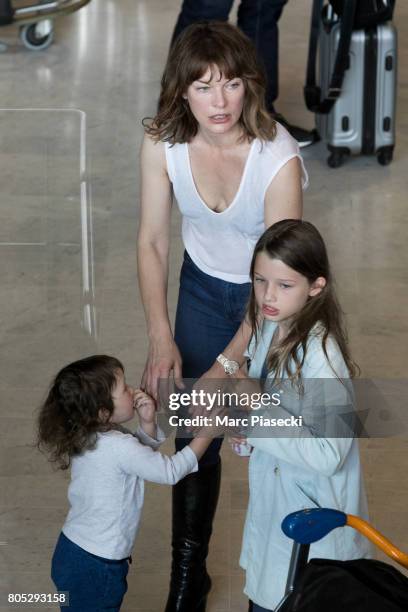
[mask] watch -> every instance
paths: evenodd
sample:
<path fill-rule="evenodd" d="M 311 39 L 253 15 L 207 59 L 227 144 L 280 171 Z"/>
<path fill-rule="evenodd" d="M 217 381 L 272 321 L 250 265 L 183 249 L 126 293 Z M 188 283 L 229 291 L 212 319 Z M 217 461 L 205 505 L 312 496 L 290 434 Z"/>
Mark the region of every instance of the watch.
<path fill-rule="evenodd" d="M 226 374 L 231 375 L 235 374 L 238 370 L 239 366 L 238 362 L 231 360 L 226 357 L 221 353 L 216 359 L 216 361 L 222 365 Z"/>

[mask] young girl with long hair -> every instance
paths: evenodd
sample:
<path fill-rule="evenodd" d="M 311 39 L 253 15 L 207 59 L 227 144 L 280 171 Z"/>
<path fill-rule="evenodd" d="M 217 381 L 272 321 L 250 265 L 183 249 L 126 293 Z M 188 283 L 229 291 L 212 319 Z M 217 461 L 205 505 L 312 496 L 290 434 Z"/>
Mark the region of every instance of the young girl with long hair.
<path fill-rule="evenodd" d="M 273 225 L 263 234 L 256 245 L 251 265 L 252 286 L 248 314 L 253 336 L 247 353 L 251 360 L 248 376 L 240 369 L 234 376 L 243 384 L 252 385 L 252 391 L 259 390 L 261 384 L 251 379 L 265 379 L 263 390 L 271 395 L 274 391 L 280 393 L 280 405 L 272 405 L 265 411 L 268 417 L 302 416 L 302 422 L 279 431 L 257 426 L 249 432 L 246 442 L 252 449 L 249 466 L 249 482 L 250 496 L 245 526 L 240 564 L 246 571 L 245 592 L 252 601 L 254 612 L 271 612 L 283 596 L 288 572 L 292 542 L 281 532 L 281 522 L 287 514 L 301 509 L 319 506 L 337 509 L 367 518 L 367 510 L 359 456 L 358 443 L 347 419 L 352 413 L 349 379 L 356 374 L 357 368 L 350 355 L 340 307 L 336 297 L 326 249 L 321 235 L 311 223 L 297 220 L 284 220 Z M 311 546 L 310 556 L 343 559 L 370 556 L 370 547 L 353 529 L 334 530 L 322 540 Z"/>
<path fill-rule="evenodd" d="M 144 495 L 144 480 L 173 485 L 188 474 L 197 470 L 197 463 L 211 441 L 210 437 L 198 437 L 170 458 L 156 451 L 165 438 L 156 425 L 156 408 L 154 400 L 145 393 L 126 384 L 123 365 L 115 357 L 96 355 L 69 364 L 58 373 L 40 410 L 38 425 L 38 445 L 61 470 L 71 467 L 71 480 L 68 491 L 70 508 L 57 543 L 52 561 L 52 578 L 58 590 L 69 592 L 69 609 L 78 611 L 91 610 L 118 611 L 127 588 L 126 579 L 129 561 L 140 519 Z M 139 427 L 133 434 L 122 426 L 134 417 L 136 409 L 139 419 Z"/>
<path fill-rule="evenodd" d="M 220 379 L 227 377 L 232 361 L 241 362 L 251 329 L 243 321 L 250 288 L 249 267 L 254 246 L 265 228 L 280 219 L 301 217 L 302 211 L 302 190 L 307 181 L 297 142 L 265 109 L 265 81 L 254 46 L 239 29 L 225 22 L 201 22 L 190 26 L 179 36 L 170 51 L 162 79 L 158 110 L 154 118 L 145 121 L 145 134 L 141 154 L 141 214 L 138 241 L 138 264 L 140 289 L 148 327 L 149 351 L 141 386 L 154 397 L 159 378 L 168 378 L 172 373 L 180 386 L 182 377 L 194 379 L 204 376 Z M 166 612 L 204 612 L 211 582 L 206 569 L 206 559 L 219 492 L 221 468 L 219 454 L 222 438 L 213 441 L 199 465 L 199 471 L 173 487 L 173 558 L 171 583 Z M 167 302 L 172 197 L 177 200 L 182 217 L 182 237 L 185 249 L 181 274 L 174 335 L 171 326 Z M 180 437 L 175 440 L 179 450 L 187 441 Z"/>

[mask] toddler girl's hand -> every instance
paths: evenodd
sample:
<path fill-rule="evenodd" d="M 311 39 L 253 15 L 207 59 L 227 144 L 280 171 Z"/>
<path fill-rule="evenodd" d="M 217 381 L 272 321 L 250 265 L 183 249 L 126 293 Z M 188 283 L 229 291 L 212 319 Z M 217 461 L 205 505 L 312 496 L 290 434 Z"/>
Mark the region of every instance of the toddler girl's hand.
<path fill-rule="evenodd" d="M 136 389 L 133 396 L 134 404 L 137 413 L 141 422 L 148 424 L 154 423 L 156 416 L 156 403 L 154 399 L 149 395 L 140 389 Z"/>

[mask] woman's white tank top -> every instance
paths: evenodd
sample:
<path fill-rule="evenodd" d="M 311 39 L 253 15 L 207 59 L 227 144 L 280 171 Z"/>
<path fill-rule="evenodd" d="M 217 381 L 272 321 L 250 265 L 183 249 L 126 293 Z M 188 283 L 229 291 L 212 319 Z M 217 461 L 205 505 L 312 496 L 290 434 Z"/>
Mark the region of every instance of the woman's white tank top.
<path fill-rule="evenodd" d="M 293 157 L 299 157 L 302 165 L 302 187 L 306 188 L 308 179 L 297 143 L 281 125 L 277 123 L 277 134 L 273 141 L 262 142 L 256 139 L 252 142 L 238 190 L 233 200 L 226 210 L 218 213 L 211 210 L 202 199 L 197 190 L 192 173 L 187 143 L 171 145 L 165 143 L 167 170 L 182 217 L 182 238 L 186 249 L 194 263 L 205 273 L 229 282 L 240 283 L 249 282 L 250 263 L 256 242 L 265 229 L 264 218 L 264 201 L 267 188 L 280 169 Z"/>

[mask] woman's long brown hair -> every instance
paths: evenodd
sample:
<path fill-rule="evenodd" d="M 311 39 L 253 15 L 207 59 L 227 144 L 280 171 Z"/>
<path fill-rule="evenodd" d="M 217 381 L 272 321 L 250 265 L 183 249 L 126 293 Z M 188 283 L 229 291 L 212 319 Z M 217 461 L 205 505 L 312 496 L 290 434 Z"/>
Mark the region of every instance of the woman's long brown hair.
<path fill-rule="evenodd" d="M 144 118 L 143 123 L 147 134 L 157 141 L 165 141 L 172 144 L 190 142 L 197 133 L 198 125 L 186 101 L 183 97 L 189 85 L 203 76 L 208 69 L 218 68 L 223 77 L 228 79 L 239 78 L 243 80 L 245 91 L 243 111 L 240 120 L 244 138 L 250 141 L 257 137 L 263 141 L 272 140 L 276 134 L 276 123 L 265 108 L 265 77 L 257 59 L 256 51 L 250 40 L 236 27 L 227 22 L 200 22 L 190 25 L 177 39 L 170 51 L 161 82 L 161 89 L 157 115 L 153 118 Z"/>
<path fill-rule="evenodd" d="M 278 222 L 267 229 L 256 244 L 251 264 L 250 275 L 253 283 L 248 308 L 247 317 L 252 329 L 252 337 L 259 339 L 260 329 L 259 315 L 254 292 L 254 280 L 256 260 L 259 253 L 265 253 L 272 259 L 278 259 L 308 279 L 309 283 L 313 283 L 320 276 L 326 280 L 326 285 L 318 295 L 309 298 L 304 306 L 294 319 L 285 338 L 275 346 L 270 348 L 267 358 L 268 370 L 275 372 L 275 379 L 286 375 L 294 384 L 301 385 L 301 370 L 306 358 L 308 338 L 311 330 L 316 324 L 320 324 L 322 332 L 322 346 L 326 359 L 330 362 L 327 352 L 327 342 L 329 335 L 337 344 L 352 378 L 358 373 L 359 369 L 350 355 L 342 311 L 337 299 L 325 244 L 318 230 L 309 222 L 289 219 Z"/>

